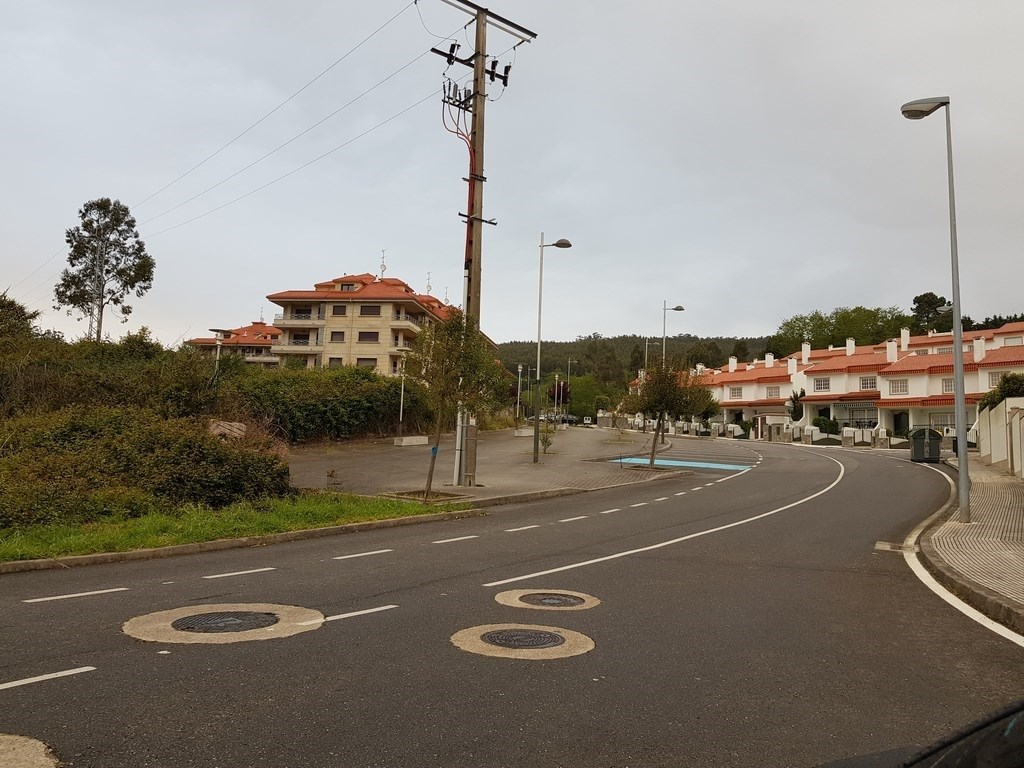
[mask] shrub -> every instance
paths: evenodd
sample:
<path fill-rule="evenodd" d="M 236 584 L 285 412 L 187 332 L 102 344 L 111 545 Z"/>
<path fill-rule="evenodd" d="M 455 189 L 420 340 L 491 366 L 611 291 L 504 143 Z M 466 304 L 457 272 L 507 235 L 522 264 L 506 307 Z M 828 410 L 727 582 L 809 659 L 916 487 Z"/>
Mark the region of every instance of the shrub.
<path fill-rule="evenodd" d="M 257 436 L 238 441 L 225 441 L 210 434 L 204 421 L 188 419 L 164 419 L 151 411 L 139 409 L 69 408 L 52 413 L 10 419 L 0 429 L 0 528 L 59 522 L 83 523 L 109 516 L 131 517 L 187 503 L 197 503 L 216 508 L 241 500 L 288 494 L 288 468 L 269 439 Z"/>
<path fill-rule="evenodd" d="M 827 418 L 827 417 L 820 416 L 813 419 L 812 424 L 825 434 L 839 434 L 839 424 L 837 420 Z"/>

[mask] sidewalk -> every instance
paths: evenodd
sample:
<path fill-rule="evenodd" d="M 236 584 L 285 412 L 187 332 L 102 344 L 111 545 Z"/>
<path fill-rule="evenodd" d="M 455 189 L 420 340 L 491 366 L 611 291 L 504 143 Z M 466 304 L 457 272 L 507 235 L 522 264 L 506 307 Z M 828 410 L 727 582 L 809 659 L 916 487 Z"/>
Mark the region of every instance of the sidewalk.
<path fill-rule="evenodd" d="M 946 517 L 941 517 L 921 537 L 921 553 L 929 569 L 942 584 L 981 612 L 1024 635 L 1024 482 L 981 463 L 974 457 L 969 457 L 968 468 L 971 479 L 971 523 L 960 522 L 957 507 Z M 953 457 L 945 462 L 956 468 L 957 460 Z"/>
<path fill-rule="evenodd" d="M 650 453 L 652 435 L 604 428 L 571 427 L 554 433 L 547 453 L 540 452 L 538 464 L 533 463 L 533 436 L 515 437 L 512 429 L 481 433 L 478 443 L 476 486 L 453 487 L 454 441 L 451 435 L 443 436 L 433 476 L 432 491 L 447 494 L 455 501 L 469 501 L 478 507 L 563 495 L 678 476 L 684 472 L 615 463 L 614 459 Z M 395 447 L 391 438 L 332 446 L 297 447 L 291 450 L 288 457 L 292 485 L 301 488 L 318 488 L 368 495 L 421 493 L 425 485 L 430 456 L 429 445 Z"/>

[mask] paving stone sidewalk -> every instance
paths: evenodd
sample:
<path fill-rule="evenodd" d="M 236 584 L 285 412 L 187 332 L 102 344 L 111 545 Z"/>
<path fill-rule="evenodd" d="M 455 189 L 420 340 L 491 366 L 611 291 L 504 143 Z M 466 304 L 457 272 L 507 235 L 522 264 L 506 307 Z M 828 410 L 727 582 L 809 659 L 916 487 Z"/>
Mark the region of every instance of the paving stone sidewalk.
<path fill-rule="evenodd" d="M 971 523 L 960 522 L 957 509 L 946 519 L 940 519 L 921 539 L 922 552 L 931 570 L 944 585 L 974 607 L 1019 633 L 1024 634 L 1024 482 L 983 464 L 975 457 L 968 457 L 968 469 L 971 479 Z M 957 463 L 954 457 L 946 462 L 955 467 Z"/>

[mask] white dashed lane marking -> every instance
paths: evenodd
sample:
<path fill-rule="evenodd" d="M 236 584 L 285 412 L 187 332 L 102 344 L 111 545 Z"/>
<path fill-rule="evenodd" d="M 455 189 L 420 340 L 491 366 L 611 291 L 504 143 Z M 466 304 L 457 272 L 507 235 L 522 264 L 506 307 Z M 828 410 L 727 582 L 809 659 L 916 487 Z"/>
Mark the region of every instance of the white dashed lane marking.
<path fill-rule="evenodd" d="M 468 535 L 470 536 L 465 536 L 435 541 L 431 543 L 438 544 L 442 544 L 472 539 L 478 538 L 478 535 Z"/>
<path fill-rule="evenodd" d="M 95 595 L 126 591 L 130 588 L 113 588 L 111 589 L 100 590 L 85 592 L 68 594 L 36 598 L 23 600 L 24 603 L 33 603 L 50 601 L 68 599 Z"/>
<path fill-rule="evenodd" d="M 264 568 L 254 569 L 242 571 L 210 575 L 203 576 L 204 579 L 213 579 L 231 577 L 251 574 L 276 570 L 274 567 L 266 567 Z"/>
<path fill-rule="evenodd" d="M 378 550 L 333 557 L 334 560 L 341 560 L 376 555 L 392 552 L 392 549 L 381 549 L 383 550 Z"/>
<path fill-rule="evenodd" d="M 630 505 L 631 508 L 633 508 L 645 506 L 649 503 L 647 502 L 640 502 L 642 503 L 638 503 Z"/>
<path fill-rule="evenodd" d="M 659 502 L 663 501 L 668 500 L 669 497 L 659 497 L 654 500 L 655 502 Z"/>
<path fill-rule="evenodd" d="M 505 532 L 517 532 L 536 528 L 541 527 L 538 525 L 529 525 L 511 529 L 506 529 Z"/>
<path fill-rule="evenodd" d="M 578 516 L 560 520 L 558 522 L 562 523 L 575 521 L 585 519 L 589 517 L 588 515 L 581 515 L 583 516 Z"/>
<path fill-rule="evenodd" d="M 322 619 L 316 619 L 308 621 L 298 622 L 299 625 L 307 626 L 332 621 L 340 620 L 379 612 L 394 609 L 398 607 L 397 605 L 387 605 L 378 607 L 331 616 L 327 616 Z"/>
<path fill-rule="evenodd" d="M 686 494 L 685 490 L 681 492 L 678 492 L 673 495 L 677 496 L 681 496 Z"/>
<path fill-rule="evenodd" d="M 88 666 L 39 676 L 12 681 L 4 683 L 0 683 L 0 690 L 7 689 L 39 682 L 82 673 L 91 671 L 95 671 L 96 667 Z"/>
<path fill-rule="evenodd" d="M 620 508 L 614 508 L 606 510 L 605 510 L 599 513 L 602 514 L 609 514 L 615 512 L 620 511 Z"/>

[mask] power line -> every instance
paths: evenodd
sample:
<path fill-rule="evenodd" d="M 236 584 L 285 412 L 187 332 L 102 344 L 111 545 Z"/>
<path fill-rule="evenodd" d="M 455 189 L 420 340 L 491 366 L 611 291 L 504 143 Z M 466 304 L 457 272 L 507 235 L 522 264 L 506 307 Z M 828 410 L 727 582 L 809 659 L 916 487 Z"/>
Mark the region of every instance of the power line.
<path fill-rule="evenodd" d="M 140 223 L 147 224 L 186 205 L 246 171 L 289 145 L 336 115 L 376 89 L 403 71 L 431 51 L 427 50 L 387 76 L 340 107 L 286 141 L 240 169 L 182 202 Z"/>
<path fill-rule="evenodd" d="M 247 128 L 197 164 L 161 188 L 131 206 L 133 209 L 138 207 L 183 179 L 212 159 L 248 133 L 321 78 L 380 32 L 415 4 L 416 0 L 412 1 L 393 16 L 329 66 Z"/>

